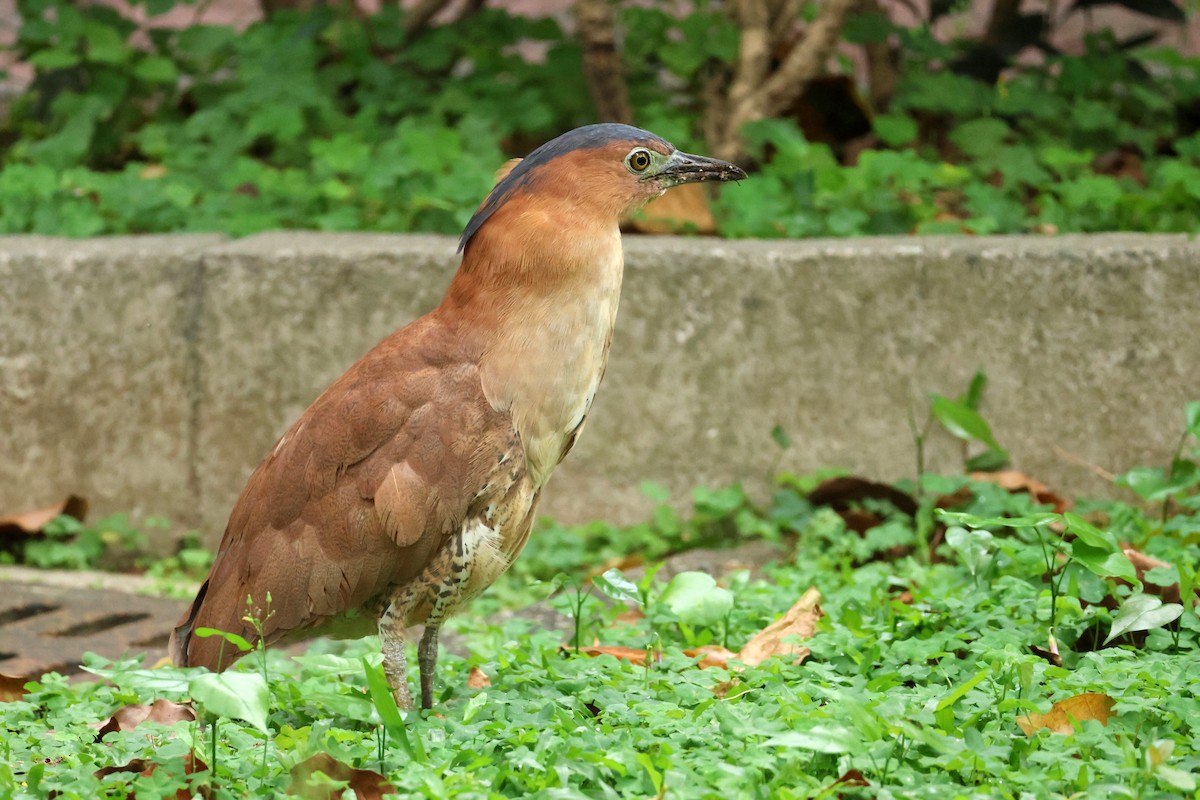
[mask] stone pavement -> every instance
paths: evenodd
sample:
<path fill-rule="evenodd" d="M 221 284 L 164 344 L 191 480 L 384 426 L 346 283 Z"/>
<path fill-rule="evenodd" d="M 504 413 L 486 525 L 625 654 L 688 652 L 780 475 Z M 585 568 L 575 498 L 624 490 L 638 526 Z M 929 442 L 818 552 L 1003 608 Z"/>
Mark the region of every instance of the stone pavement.
<path fill-rule="evenodd" d="M 7 567 L 0 570 L 0 674 L 33 678 L 52 671 L 69 676 L 86 675 L 79 667 L 84 652 L 90 651 L 114 660 L 128 654 L 144 654 L 147 666 L 166 656 L 169 632 L 186 605 L 184 601 L 132 593 L 134 587 L 142 588 L 144 582 L 99 573 L 42 571 Z"/>

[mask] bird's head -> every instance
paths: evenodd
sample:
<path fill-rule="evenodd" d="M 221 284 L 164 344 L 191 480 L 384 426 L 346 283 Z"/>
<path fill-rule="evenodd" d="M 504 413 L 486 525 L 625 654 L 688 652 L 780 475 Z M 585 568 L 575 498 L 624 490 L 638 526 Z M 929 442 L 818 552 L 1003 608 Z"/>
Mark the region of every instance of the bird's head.
<path fill-rule="evenodd" d="M 679 184 L 710 181 L 737 181 L 747 176 L 742 169 L 725 161 L 681 152 L 667 141 L 647 131 L 627 125 L 607 123 L 576 128 L 540 146 L 502 177 L 466 226 L 458 248 L 463 251 L 486 223 L 508 216 L 499 212 L 511 207 L 527 220 L 533 215 L 544 214 L 550 221 L 558 214 L 584 216 L 595 223 L 615 225 L 652 199 Z"/>

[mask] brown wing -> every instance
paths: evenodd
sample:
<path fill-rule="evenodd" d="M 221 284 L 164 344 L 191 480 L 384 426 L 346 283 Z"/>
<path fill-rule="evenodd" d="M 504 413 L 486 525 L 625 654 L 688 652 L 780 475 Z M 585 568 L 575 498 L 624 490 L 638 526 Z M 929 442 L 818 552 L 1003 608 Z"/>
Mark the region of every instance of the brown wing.
<path fill-rule="evenodd" d="M 258 635 L 243 618 L 251 611 L 263 621 L 266 642 L 321 625 L 364 606 L 390 586 L 416 576 L 451 533 L 460 526 L 501 449 L 512 439 L 511 421 L 486 403 L 475 360 L 433 314 L 393 334 L 360 360 L 324 392 L 280 440 L 251 476 L 234 508 L 210 575 L 172 636 L 172 654 L 177 664 L 220 669 L 235 660 L 220 637 L 197 638 L 191 633 L 202 626 L 232 632 L 254 641 Z"/>

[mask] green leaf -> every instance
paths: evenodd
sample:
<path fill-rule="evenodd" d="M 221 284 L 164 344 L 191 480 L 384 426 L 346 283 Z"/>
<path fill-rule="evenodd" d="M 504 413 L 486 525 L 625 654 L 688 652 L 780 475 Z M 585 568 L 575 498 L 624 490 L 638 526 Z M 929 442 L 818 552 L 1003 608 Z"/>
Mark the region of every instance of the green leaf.
<path fill-rule="evenodd" d="M 1076 514 L 1068 511 L 1063 514 L 1066 531 L 1073 534 L 1094 548 L 1100 548 L 1109 551 L 1118 551 L 1119 547 L 1115 536 L 1110 532 L 1103 531 Z"/>
<path fill-rule="evenodd" d="M 940 509 L 935 509 L 938 518 L 945 522 L 974 528 L 989 527 L 1020 528 L 1033 528 L 1045 526 L 1062 519 L 1061 515 L 1049 512 L 1040 513 L 1011 517 L 984 517 L 962 512 L 953 512 Z"/>
<path fill-rule="evenodd" d="M 862 745 L 860 739 L 846 728 L 831 726 L 818 726 L 805 731 L 789 731 L 772 737 L 763 742 L 764 746 L 794 748 L 829 754 L 852 752 Z"/>
<path fill-rule="evenodd" d="M 891 147 L 903 147 L 916 140 L 919 130 L 917 123 L 912 117 L 904 114 L 882 114 L 875 117 L 872 124 L 876 133 L 883 142 Z"/>
<path fill-rule="evenodd" d="M 668 503 L 671 498 L 671 492 L 667 489 L 659 484 L 649 481 L 644 481 L 639 485 L 639 489 L 643 496 L 657 504 L 661 504 Z"/>
<path fill-rule="evenodd" d="M 1135 584 L 1139 583 L 1136 570 L 1124 553 L 1108 546 L 1096 547 L 1081 539 L 1076 539 L 1072 544 L 1072 559 L 1094 574 L 1103 577 L 1114 577 L 1123 579 Z"/>
<path fill-rule="evenodd" d="M 721 517 L 730 514 L 743 506 L 746 501 L 745 491 L 739 484 L 718 489 L 711 489 L 703 487 L 698 487 L 693 490 L 693 501 L 697 511 L 717 517 Z"/>
<path fill-rule="evenodd" d="M 85 22 L 84 35 L 88 44 L 87 54 L 90 61 L 109 64 L 120 64 L 128 61 L 133 49 L 125 42 L 124 38 L 116 28 L 89 19 Z"/>
<path fill-rule="evenodd" d="M 126 688 L 140 689 L 153 694 L 171 694 L 187 692 L 191 680 L 202 671 L 198 668 L 183 670 L 161 669 L 135 670 L 127 670 L 93 667 L 81 665 L 81 669 L 110 681 L 116 685 Z"/>
<path fill-rule="evenodd" d="M 201 627 L 194 630 L 194 635 L 200 638 L 207 638 L 213 636 L 218 636 L 237 647 L 242 652 L 248 652 L 253 649 L 253 645 L 243 637 L 237 634 L 231 633 L 208 627 Z"/>
<path fill-rule="evenodd" d="M 1195 438 L 1200 439 L 1200 401 L 1191 401 L 1185 407 L 1185 412 L 1186 426 L 1189 433 Z"/>
<path fill-rule="evenodd" d="M 991 672 L 991 667 L 986 667 L 978 672 L 970 679 L 964 683 L 958 686 L 948 693 L 936 704 L 935 711 L 942 711 L 952 706 L 985 679 Z"/>
<path fill-rule="evenodd" d="M 967 459 L 963 465 L 968 472 L 993 472 L 1003 469 L 1009 462 L 1009 455 L 1005 452 L 992 449 L 987 449 Z"/>
<path fill-rule="evenodd" d="M 463 710 L 462 720 L 463 724 L 470 724 L 478 714 L 489 701 L 488 694 L 486 691 L 481 691 L 468 701 Z"/>
<path fill-rule="evenodd" d="M 613 568 L 600 575 L 592 578 L 592 584 L 604 594 L 614 600 L 621 602 L 630 602 L 641 607 L 641 595 L 636 585 L 622 574 L 619 569 Z"/>
<path fill-rule="evenodd" d="M 1004 121 L 996 118 L 984 117 L 960 124 L 950 135 L 951 140 L 967 155 L 973 158 L 985 158 L 1003 145 L 1005 139 L 1011 135 L 1012 131 Z"/>
<path fill-rule="evenodd" d="M 951 526 L 946 529 L 945 538 L 946 544 L 959 555 L 961 561 L 971 574 L 975 575 L 980 567 L 984 564 L 991 549 L 993 537 L 991 533 L 985 530 L 979 529 L 968 530 L 959 526 Z"/>
<path fill-rule="evenodd" d="M 1180 493 L 1200 483 L 1200 472 L 1192 462 L 1181 459 L 1172 464 L 1172 472 L 1168 476 L 1161 468 L 1149 467 L 1136 467 L 1117 477 L 1117 484 L 1127 486 L 1143 499 L 1149 502 L 1157 502 Z"/>
<path fill-rule="evenodd" d="M 1176 603 L 1164 604 L 1158 596 L 1143 594 L 1135 594 L 1126 599 L 1115 617 L 1109 635 L 1105 638 L 1105 643 L 1125 633 L 1149 630 L 1163 627 L 1181 616 L 1184 607 Z"/>
<path fill-rule="evenodd" d="M 776 424 L 771 431 L 771 438 L 781 449 L 786 450 L 790 448 L 792 444 L 791 439 L 781 425 Z"/>
<path fill-rule="evenodd" d="M 948 432 L 961 439 L 978 441 L 997 451 L 1005 452 L 992 435 L 990 427 L 980 414 L 966 405 L 936 394 L 932 398 L 931 410 L 934 416 Z"/>
<path fill-rule="evenodd" d="M 173 61 L 168 58 L 160 56 L 148 56 L 139 60 L 134 69 L 135 76 L 143 80 L 154 83 L 172 83 L 178 78 L 178 71 Z"/>
<path fill-rule="evenodd" d="M 381 666 L 374 665 L 364 656 L 361 661 L 368 688 L 369 694 L 381 719 L 386 727 L 393 730 L 402 730 L 406 727 L 404 718 L 396 703 L 391 689 Z"/>
<path fill-rule="evenodd" d="M 1156 767 L 1155 774 L 1166 783 L 1176 789 L 1190 793 L 1195 791 L 1197 787 L 1197 779 L 1193 774 L 1177 768 L 1163 764 Z"/>
<path fill-rule="evenodd" d="M 673 577 L 661 594 L 660 599 L 668 608 L 686 624 L 701 626 L 711 626 L 719 622 L 729 613 L 733 605 L 733 596 L 729 591 L 717 586 L 715 580 L 706 573 L 690 571 L 680 573 Z"/>
<path fill-rule="evenodd" d="M 248 672 L 204 673 L 191 679 L 188 687 L 189 695 L 209 712 L 224 717 L 244 720 L 264 733 L 268 733 L 269 689 L 261 674 Z"/>
<path fill-rule="evenodd" d="M 72 67 L 79 63 L 80 59 L 79 55 L 72 50 L 57 48 L 38 51 L 29 60 L 30 64 L 40 70 L 52 71 Z"/>

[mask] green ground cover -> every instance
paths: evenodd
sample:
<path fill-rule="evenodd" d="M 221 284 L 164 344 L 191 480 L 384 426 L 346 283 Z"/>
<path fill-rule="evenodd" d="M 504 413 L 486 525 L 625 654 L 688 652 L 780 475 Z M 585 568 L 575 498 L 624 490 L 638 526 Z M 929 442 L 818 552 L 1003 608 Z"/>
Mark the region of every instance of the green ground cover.
<path fill-rule="evenodd" d="M 1171 468 L 1135 470 L 1121 479 L 1152 504 L 1147 510 L 1123 503 L 1081 503 L 1055 511 L 1026 492 L 1011 492 L 990 481 L 935 475 L 884 490 L 850 480 L 854 503 L 814 502 L 817 479 L 782 478 L 770 503 L 757 507 L 737 488 L 697 491 L 695 513 L 679 516 L 666 507 L 640 526 L 542 526 L 512 572 L 453 626 L 470 655 L 442 654 L 434 712 L 401 716 L 384 687 L 375 643 L 321 644 L 302 657 L 251 654 L 226 676 L 90 660 L 98 681 L 70 684 L 62 676 L 44 675 L 21 697 L 0 705 L 0 793 L 12 797 L 172 797 L 180 788 L 222 798 L 277 795 L 309 781 L 309 797 L 328 797 L 353 778 L 360 799 L 387 781 L 402 797 L 692 798 L 891 797 L 1194 797 L 1200 770 L 1200 629 L 1194 590 L 1200 551 L 1195 453 L 1183 445 Z M 669 581 L 611 571 L 586 583 L 598 562 L 639 552 L 651 563 L 668 551 L 699 544 L 734 543 L 751 536 L 778 540 L 786 554 L 754 580 L 744 573 L 723 576 L 717 586 L 687 575 Z M 820 591 L 822 611 L 801 664 L 790 655 L 743 667 L 735 661 L 702 669 L 684 650 L 710 644 L 736 651 L 812 588 Z M 160 699 L 189 702 L 207 723 L 170 720 L 99 734 L 96 727 L 124 706 Z M 578 621 L 565 636 L 519 614 L 500 624 L 489 621 L 491 612 L 549 598 L 550 605 Z M 577 654 L 577 642 L 659 653 L 645 665 L 608 655 Z M 313 756 L 331 757 L 362 773 L 341 772 L 327 761 L 312 775 Z M 1200 429 L 1200 404 L 1193 404 L 1185 443 Z M 1071 713 L 1039 721 L 1063 700 Z"/>
<path fill-rule="evenodd" d="M 237 235 L 278 228 L 457 232 L 489 189 L 497 166 L 571 127 L 593 121 L 578 44 L 551 19 L 531 20 L 490 8 L 406 40 L 398 5 L 363 19 L 343 4 L 306 13 L 280 13 L 239 33 L 216 24 L 146 31 L 104 6 L 56 0 L 20 0 L 22 22 L 16 52 L 38 70 L 33 84 L 0 117 L 0 232 L 78 235 L 215 230 Z M 1108 31 L 1096 30 L 1079 56 L 1046 49 L 1038 59 L 1017 62 L 1016 54 L 1042 45 L 1041 30 L 1004 44 L 998 63 L 978 75 L 979 40 L 938 38 L 932 32 L 936 18 L 910 28 L 895 28 L 875 13 L 851 17 L 844 34 L 849 45 L 896 42 L 897 85 L 886 106 L 872 109 L 846 84 L 833 97 L 813 98 L 793 116 L 752 123 L 747 132 L 753 188 L 725 192 L 713 206 L 720 234 L 733 237 L 792 237 L 914 233 L 992 233 L 1120 230 L 1195 231 L 1200 200 L 1200 61 L 1142 39 L 1118 41 Z M 710 146 L 700 137 L 706 79 L 737 59 L 738 31 L 722 14 L 700 7 L 681 18 L 675 5 L 621 9 L 622 51 L 636 122 L 697 153 Z M 1171 3 L 1122 2 L 1144 13 L 1182 24 L 1185 13 Z M 175 6 L 170 0 L 139 0 L 151 16 Z M 520 42 L 545 52 L 542 61 L 523 58 Z M 934 3 L 937 15 L 952 11 L 952 3 Z M 798 119 L 818 117 L 802 134 Z"/>

